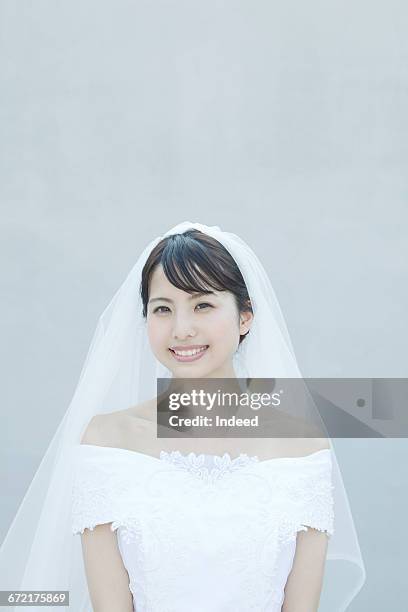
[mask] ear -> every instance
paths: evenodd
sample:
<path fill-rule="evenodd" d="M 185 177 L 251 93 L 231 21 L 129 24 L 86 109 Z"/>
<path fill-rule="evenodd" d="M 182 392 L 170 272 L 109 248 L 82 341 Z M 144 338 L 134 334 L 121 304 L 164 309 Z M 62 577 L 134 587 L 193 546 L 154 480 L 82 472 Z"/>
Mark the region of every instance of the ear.
<path fill-rule="evenodd" d="M 244 335 L 247 334 L 252 324 L 252 323 L 254 316 L 252 312 L 248 311 L 246 312 L 241 312 L 240 315 L 240 335 Z"/>

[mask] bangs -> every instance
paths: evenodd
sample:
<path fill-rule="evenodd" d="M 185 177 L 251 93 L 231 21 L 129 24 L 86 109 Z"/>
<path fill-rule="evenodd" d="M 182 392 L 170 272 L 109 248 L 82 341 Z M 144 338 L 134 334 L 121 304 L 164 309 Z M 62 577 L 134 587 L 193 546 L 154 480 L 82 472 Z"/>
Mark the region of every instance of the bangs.
<path fill-rule="evenodd" d="M 164 273 L 169 282 L 177 288 L 191 294 L 197 292 L 205 292 L 213 290 L 221 291 L 225 291 L 233 279 L 230 278 L 227 271 L 228 267 L 224 267 L 220 261 L 219 253 L 211 259 L 209 251 L 208 245 L 205 246 L 198 241 L 184 235 L 183 237 L 175 235 L 173 240 L 167 243 L 162 253 L 161 262 Z"/>

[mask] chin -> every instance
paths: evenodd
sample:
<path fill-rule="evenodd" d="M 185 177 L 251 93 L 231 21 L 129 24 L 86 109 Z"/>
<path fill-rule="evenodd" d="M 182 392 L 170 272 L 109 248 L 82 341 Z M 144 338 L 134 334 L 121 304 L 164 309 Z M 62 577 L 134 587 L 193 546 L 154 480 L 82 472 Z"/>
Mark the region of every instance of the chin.
<path fill-rule="evenodd" d="M 188 379 L 189 378 L 201 378 L 206 375 L 206 372 L 203 372 L 198 369 L 194 370 L 190 368 L 186 368 L 180 367 L 182 368 L 175 368 L 171 369 L 173 376 L 175 377 Z"/>
<path fill-rule="evenodd" d="M 169 365 L 166 366 L 172 373 L 174 377 L 179 378 L 191 379 L 208 377 L 212 369 L 197 367 L 192 368 L 191 366 L 186 366 L 181 363 L 179 367 L 175 367 L 172 363 L 172 367 L 170 369 Z"/>

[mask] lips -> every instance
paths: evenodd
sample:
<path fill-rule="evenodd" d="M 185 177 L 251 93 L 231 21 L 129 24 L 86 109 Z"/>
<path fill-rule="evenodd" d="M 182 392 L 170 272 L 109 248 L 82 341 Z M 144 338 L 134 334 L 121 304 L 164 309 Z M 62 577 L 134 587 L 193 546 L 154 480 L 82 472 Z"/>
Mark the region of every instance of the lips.
<path fill-rule="evenodd" d="M 195 361 L 201 358 L 205 354 L 209 347 L 209 345 L 192 345 L 188 346 L 168 348 L 175 359 L 179 362 L 186 362 Z"/>
<path fill-rule="evenodd" d="M 174 346 L 170 347 L 170 350 L 181 351 L 186 351 L 190 350 L 199 349 L 206 347 L 208 347 L 208 345 L 181 345 L 179 346 Z"/>

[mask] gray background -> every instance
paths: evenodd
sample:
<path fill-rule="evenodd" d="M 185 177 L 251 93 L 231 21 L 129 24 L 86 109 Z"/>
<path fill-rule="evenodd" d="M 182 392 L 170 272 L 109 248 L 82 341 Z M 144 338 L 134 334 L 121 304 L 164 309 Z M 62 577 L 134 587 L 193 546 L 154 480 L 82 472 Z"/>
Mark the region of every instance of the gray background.
<path fill-rule="evenodd" d="M 1 192 L 2 344 L 1 464 L 2 498 L 0 527 L 2 540 L 42 456 L 71 399 L 98 317 L 148 241 L 183 220 L 196 221 L 238 233 L 253 247 L 267 269 L 286 318 L 303 374 L 318 377 L 407 377 L 407 137 L 408 77 L 407 10 L 405 2 L 284 1 L 89 1 L 73 2 L 0 0 Z M 405 576 L 407 474 L 407 440 L 337 440 L 336 446 L 368 573 L 367 583 L 350 608 L 352 612 L 403 610 L 407 598 Z"/>

